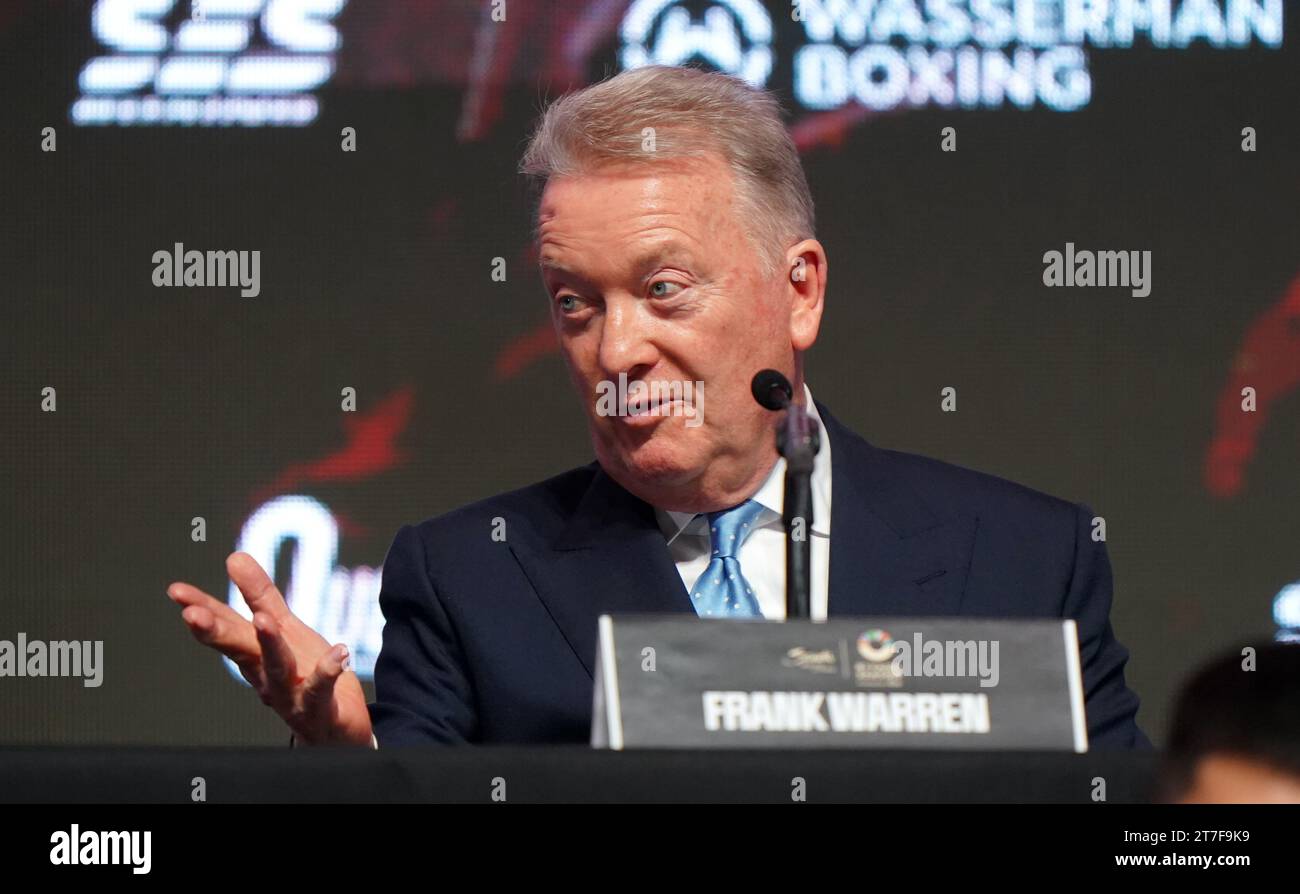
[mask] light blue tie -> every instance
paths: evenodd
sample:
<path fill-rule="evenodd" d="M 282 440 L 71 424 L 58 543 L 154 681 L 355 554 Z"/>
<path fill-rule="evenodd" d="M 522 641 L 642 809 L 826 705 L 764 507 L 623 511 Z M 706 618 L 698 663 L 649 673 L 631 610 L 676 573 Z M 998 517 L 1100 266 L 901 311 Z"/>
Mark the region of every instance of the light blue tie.
<path fill-rule="evenodd" d="M 750 500 L 729 510 L 707 513 L 712 547 L 711 562 L 697 581 L 692 596 L 692 603 L 700 617 L 762 617 L 755 594 L 743 575 L 736 555 L 746 538 L 754 529 L 756 521 L 765 508 L 754 500 Z"/>

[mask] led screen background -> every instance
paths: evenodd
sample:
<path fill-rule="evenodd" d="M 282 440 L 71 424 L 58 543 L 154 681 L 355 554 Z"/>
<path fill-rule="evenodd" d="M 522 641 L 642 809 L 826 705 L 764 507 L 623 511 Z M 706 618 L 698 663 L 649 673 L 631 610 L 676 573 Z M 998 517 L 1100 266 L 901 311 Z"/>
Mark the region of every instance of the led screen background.
<path fill-rule="evenodd" d="M 0 740 L 16 743 L 278 744 L 288 738 L 277 720 L 186 632 L 163 588 L 180 578 L 225 598 L 224 556 L 251 536 L 277 557 L 275 578 L 358 645 L 366 639 L 377 570 L 398 527 L 591 460 L 585 426 L 555 350 L 529 240 L 530 196 L 514 170 L 531 122 L 544 100 L 621 68 L 628 2 L 508 3 L 505 23 L 491 21 L 491 3 L 352 2 L 328 19 L 338 38 L 329 77 L 311 90 L 316 116 L 295 124 L 74 124 L 84 66 L 108 51 L 94 29 L 94 2 L 12 2 L 0 14 L 0 58 L 7 60 L 4 186 L 4 513 L 0 639 L 104 640 L 104 685 L 88 689 L 75 679 L 0 679 Z M 1128 679 L 1144 701 L 1139 723 L 1159 740 L 1175 685 L 1195 664 L 1244 637 L 1283 635 L 1297 614 L 1285 588 L 1300 579 L 1300 312 L 1294 7 L 1278 45 L 1214 46 L 1208 37 L 1159 46 L 1140 30 L 1128 46 L 1075 45 L 1086 58 L 1088 101 L 1069 112 L 1033 101 L 944 105 L 933 97 L 870 109 L 856 98 L 822 111 L 799 102 L 794 59 L 808 38 L 783 4 L 665 3 L 647 40 L 656 47 L 676 9 L 696 22 L 756 5 L 772 23 L 768 82 L 791 110 L 830 260 L 827 314 L 807 371 L 815 396 L 870 441 L 987 471 L 1092 507 L 1104 519 L 1116 581 L 1113 623 L 1132 655 Z M 1043 286 L 1043 253 L 1078 248 L 1152 252 L 1152 292 Z M 180 243 L 188 250 L 260 251 L 260 294 L 241 298 L 238 287 L 155 287 L 153 256 Z M 190 13 L 181 2 L 156 19 L 175 36 Z M 279 53 L 255 15 L 249 52 Z M 1239 411 L 1243 386 L 1258 390 L 1257 413 Z M 891 37 L 898 56 L 935 43 Z M 942 413 L 940 390 L 957 388 L 958 411 Z M 956 128 L 957 152 L 941 152 L 942 128 Z M 43 127 L 54 127 L 58 151 L 41 152 Z M 1255 128 L 1257 151 L 1242 152 L 1242 128 Z M 42 389 L 53 387 L 58 410 L 42 412 Z M 356 413 L 341 410 L 344 388 L 356 389 Z M 829 40 L 847 57 L 861 49 L 841 36 Z M 345 127 L 355 128 L 356 152 L 340 150 Z M 205 520 L 206 541 L 192 539 L 194 518 Z M 505 259 L 506 281 L 492 279 L 495 258 Z"/>

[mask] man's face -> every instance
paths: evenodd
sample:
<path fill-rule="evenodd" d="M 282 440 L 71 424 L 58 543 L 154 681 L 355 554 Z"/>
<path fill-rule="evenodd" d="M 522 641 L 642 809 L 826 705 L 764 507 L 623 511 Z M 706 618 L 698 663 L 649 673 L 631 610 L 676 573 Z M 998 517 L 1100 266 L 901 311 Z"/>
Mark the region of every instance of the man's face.
<path fill-rule="evenodd" d="M 605 471 L 631 492 L 663 509 L 709 511 L 735 505 L 757 488 L 775 461 L 771 413 L 757 405 L 750 392 L 751 377 L 764 367 L 780 370 L 798 386 L 796 355 L 814 342 L 820 319 L 825 262 L 821 247 L 811 240 L 793 248 L 788 260 L 812 256 L 813 282 L 793 282 L 787 265 L 768 275 L 743 227 L 730 170 L 719 155 L 646 166 L 607 166 L 582 175 L 552 178 L 544 191 L 539 211 L 540 260 L 555 326 L 568 368 L 584 405 L 597 458 Z M 610 397 L 622 373 L 629 384 L 643 382 L 644 393 L 685 393 L 688 382 L 695 396 L 688 407 L 677 401 L 609 414 Z"/>
<path fill-rule="evenodd" d="M 1273 768 L 1259 761 L 1227 754 L 1211 754 L 1201 759 L 1196 766 L 1191 786 L 1178 799 L 1178 803 L 1277 803 L 1300 804 L 1300 777 Z"/>

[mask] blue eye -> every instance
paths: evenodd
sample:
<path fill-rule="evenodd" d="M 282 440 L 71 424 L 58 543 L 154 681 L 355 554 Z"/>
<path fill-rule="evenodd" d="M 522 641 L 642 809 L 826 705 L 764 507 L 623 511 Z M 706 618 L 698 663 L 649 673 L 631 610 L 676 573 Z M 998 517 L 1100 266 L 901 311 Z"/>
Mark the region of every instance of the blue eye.
<path fill-rule="evenodd" d="M 559 300 L 559 304 L 562 311 L 567 313 L 577 310 L 577 298 L 573 295 L 564 295 Z"/>
<path fill-rule="evenodd" d="M 671 293 L 661 290 L 660 287 L 674 287 L 680 290 L 683 287 L 679 284 L 665 280 L 658 280 L 653 283 L 651 287 L 651 294 L 655 297 L 668 297 Z"/>

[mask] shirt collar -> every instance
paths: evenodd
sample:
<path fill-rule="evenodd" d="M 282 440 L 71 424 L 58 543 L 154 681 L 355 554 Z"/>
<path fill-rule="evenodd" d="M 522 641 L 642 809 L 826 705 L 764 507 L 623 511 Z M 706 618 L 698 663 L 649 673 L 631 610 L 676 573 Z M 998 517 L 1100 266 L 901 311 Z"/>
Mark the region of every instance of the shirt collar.
<path fill-rule="evenodd" d="M 809 387 L 805 382 L 804 395 L 809 414 L 821 428 L 821 446 L 815 459 L 812 480 L 814 522 L 812 526 L 812 534 L 828 538 L 830 532 L 831 490 L 831 462 L 829 438 L 816 407 Z M 759 527 L 780 519 L 784 498 L 784 476 L 786 465 L 785 457 L 779 457 L 764 481 L 751 497 L 766 509 L 757 522 Z M 686 531 L 700 514 L 655 508 L 658 524 L 670 544 Z M 704 533 L 705 527 L 701 523 L 695 533 Z"/>

